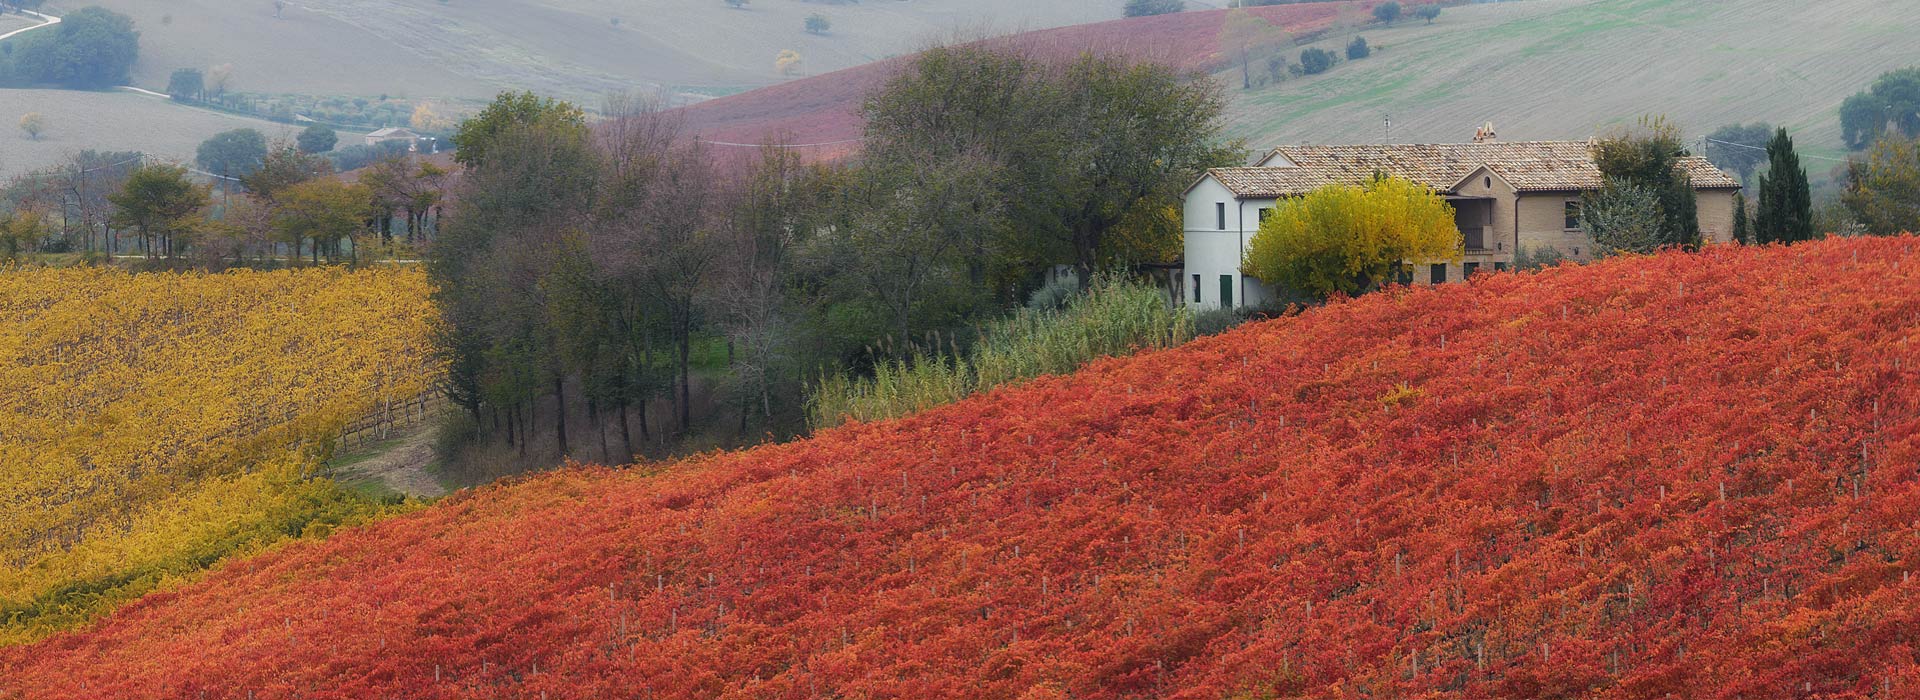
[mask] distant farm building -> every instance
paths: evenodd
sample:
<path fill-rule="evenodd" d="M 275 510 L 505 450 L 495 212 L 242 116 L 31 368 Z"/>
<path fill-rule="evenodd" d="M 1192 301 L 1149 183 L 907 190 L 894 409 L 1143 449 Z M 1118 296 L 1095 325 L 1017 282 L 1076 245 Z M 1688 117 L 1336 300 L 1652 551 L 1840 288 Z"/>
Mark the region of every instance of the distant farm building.
<path fill-rule="evenodd" d="M 1513 266 L 1518 249 L 1537 252 L 1552 248 L 1569 259 L 1590 260 L 1593 245 L 1582 225 L 1579 208 L 1583 194 L 1601 188 L 1604 179 L 1593 158 L 1593 144 L 1583 141 L 1499 142 L 1488 125 L 1468 144 L 1305 145 L 1277 147 L 1254 166 L 1211 169 L 1187 190 L 1184 209 L 1184 265 L 1181 295 L 1188 305 L 1203 309 L 1256 306 L 1274 297 L 1271 289 L 1240 272 L 1242 258 L 1259 225 L 1282 198 L 1299 197 L 1328 184 L 1359 185 L 1382 173 L 1427 185 L 1453 205 L 1464 248 L 1458 262 L 1415 261 L 1412 283 L 1431 284 L 1463 279 L 1481 270 L 1503 270 Z M 1733 198 L 1741 183 L 1700 156 L 1680 159 L 1695 185 L 1702 238 L 1712 243 L 1732 240 Z"/>
<path fill-rule="evenodd" d="M 407 143 L 409 151 L 417 151 L 422 137 L 409 129 L 397 127 L 389 127 L 380 129 L 365 135 L 365 144 L 369 146 L 375 146 L 385 143 L 403 141 Z"/>

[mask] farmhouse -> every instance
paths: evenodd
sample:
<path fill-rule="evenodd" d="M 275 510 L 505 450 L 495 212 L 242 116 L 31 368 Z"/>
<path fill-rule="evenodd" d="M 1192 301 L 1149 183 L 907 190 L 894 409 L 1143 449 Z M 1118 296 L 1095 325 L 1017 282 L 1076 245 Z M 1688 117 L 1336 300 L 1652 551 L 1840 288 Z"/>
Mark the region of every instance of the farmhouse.
<path fill-rule="evenodd" d="M 1414 283 L 1433 284 L 1462 279 L 1481 270 L 1503 270 L 1513 265 L 1517 249 L 1538 253 L 1552 248 L 1570 259 L 1588 260 L 1592 245 L 1581 224 L 1579 208 L 1582 194 L 1602 187 L 1602 175 L 1594 161 L 1590 141 L 1498 142 L 1490 125 L 1482 128 L 1473 143 L 1445 144 L 1306 145 L 1277 147 L 1254 166 L 1211 169 L 1187 190 L 1184 209 L 1184 296 L 1187 304 L 1203 309 L 1257 305 L 1271 298 L 1273 292 L 1257 279 L 1240 275 L 1240 262 L 1260 223 L 1280 198 L 1298 197 L 1326 184 L 1361 184 L 1380 174 L 1396 176 L 1431 187 L 1454 207 L 1464 249 L 1458 262 L 1415 261 Z M 1696 188 L 1702 238 L 1722 243 L 1732 238 L 1733 197 L 1741 183 L 1699 156 L 1681 159 Z"/>
<path fill-rule="evenodd" d="M 396 127 L 389 127 L 380 129 L 365 135 L 365 144 L 371 146 L 391 141 L 403 141 L 409 144 L 409 150 L 417 150 L 418 142 L 422 137 L 409 129 Z"/>

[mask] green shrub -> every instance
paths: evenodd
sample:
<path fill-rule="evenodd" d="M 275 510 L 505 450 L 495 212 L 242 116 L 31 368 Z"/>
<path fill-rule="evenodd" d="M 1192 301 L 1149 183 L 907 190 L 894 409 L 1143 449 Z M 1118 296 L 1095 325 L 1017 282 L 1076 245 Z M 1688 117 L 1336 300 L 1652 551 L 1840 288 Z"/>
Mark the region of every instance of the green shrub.
<path fill-rule="evenodd" d="M 1040 376 L 1071 372 L 1093 359 L 1126 354 L 1135 350 L 1172 347 L 1195 337 L 1194 318 L 1187 310 L 1170 306 L 1160 288 L 1105 274 L 1096 276 L 1088 292 L 1071 297 L 1058 309 L 1023 308 L 980 329 L 978 342 L 962 357 L 920 354 L 906 360 L 878 363 L 872 377 L 854 377 L 843 372 L 826 375 L 808 394 L 808 417 L 816 430 L 852 420 L 869 421 L 894 418 L 954 402 L 978 392 Z"/>

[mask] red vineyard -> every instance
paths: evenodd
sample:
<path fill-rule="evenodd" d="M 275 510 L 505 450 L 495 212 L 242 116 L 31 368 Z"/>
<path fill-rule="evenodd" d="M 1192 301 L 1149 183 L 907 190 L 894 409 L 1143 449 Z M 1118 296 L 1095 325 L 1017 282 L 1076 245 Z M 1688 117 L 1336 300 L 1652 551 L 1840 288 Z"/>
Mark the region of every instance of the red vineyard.
<path fill-rule="evenodd" d="M 455 498 L 425 511 L 229 564 L 203 581 L 141 600 L 90 630 L 0 652 L 0 684 L 8 698 L 706 698 L 907 697 L 1054 698 L 1358 696 L 1533 697 L 1911 697 L 1920 693 L 1920 529 L 1920 238 L 1902 237 L 1676 253 L 1378 294 L 974 399 L 898 422 L 852 426 L 800 442 L 651 469 L 580 468 Z"/>

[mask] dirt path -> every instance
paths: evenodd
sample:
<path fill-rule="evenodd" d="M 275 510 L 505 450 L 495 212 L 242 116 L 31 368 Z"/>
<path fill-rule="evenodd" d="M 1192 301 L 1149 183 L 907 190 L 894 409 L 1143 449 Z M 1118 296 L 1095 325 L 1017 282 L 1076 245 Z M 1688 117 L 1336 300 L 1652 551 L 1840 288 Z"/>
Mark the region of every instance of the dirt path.
<path fill-rule="evenodd" d="M 435 458 L 433 446 L 434 430 L 429 426 L 418 430 L 384 446 L 380 452 L 340 467 L 334 473 L 334 479 L 345 482 L 377 480 L 394 491 L 416 497 L 438 497 L 446 494 L 446 490 L 429 469 Z"/>

